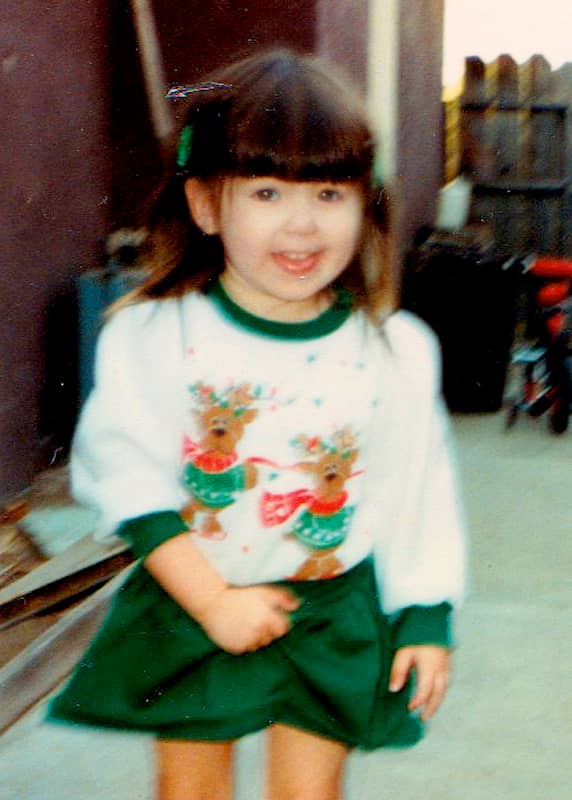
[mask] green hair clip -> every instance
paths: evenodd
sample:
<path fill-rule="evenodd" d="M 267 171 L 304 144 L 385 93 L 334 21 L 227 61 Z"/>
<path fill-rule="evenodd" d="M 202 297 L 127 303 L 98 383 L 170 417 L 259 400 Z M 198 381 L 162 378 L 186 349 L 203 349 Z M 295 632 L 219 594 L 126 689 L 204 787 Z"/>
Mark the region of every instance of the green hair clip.
<path fill-rule="evenodd" d="M 190 157 L 192 149 L 193 129 L 191 125 L 185 125 L 182 129 L 178 144 L 176 161 L 178 168 L 184 168 L 186 167 Z"/>

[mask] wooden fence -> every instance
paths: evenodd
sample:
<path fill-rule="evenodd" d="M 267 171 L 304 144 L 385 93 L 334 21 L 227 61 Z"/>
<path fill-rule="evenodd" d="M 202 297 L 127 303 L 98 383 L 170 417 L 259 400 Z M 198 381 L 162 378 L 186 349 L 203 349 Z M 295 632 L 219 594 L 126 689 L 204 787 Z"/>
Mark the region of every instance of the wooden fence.
<path fill-rule="evenodd" d="M 444 103 L 445 137 L 445 179 L 450 180 L 462 173 L 474 182 L 471 221 L 490 223 L 498 249 L 511 254 L 532 252 L 572 255 L 572 130 L 570 121 L 572 114 L 572 62 L 555 71 L 542 56 L 534 56 L 520 67 L 510 56 L 502 55 L 489 65 L 476 57 L 466 58 L 464 79 L 456 95 Z"/>

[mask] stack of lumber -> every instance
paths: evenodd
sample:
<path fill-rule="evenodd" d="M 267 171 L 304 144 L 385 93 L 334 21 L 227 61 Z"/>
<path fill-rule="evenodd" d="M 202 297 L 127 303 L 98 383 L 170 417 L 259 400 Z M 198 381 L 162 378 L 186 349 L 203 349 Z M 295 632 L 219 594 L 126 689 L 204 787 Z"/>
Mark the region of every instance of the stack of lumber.
<path fill-rule="evenodd" d="M 62 489 L 62 474 L 43 476 L 40 487 L 0 509 L 0 732 L 5 730 L 58 685 L 71 671 L 102 620 L 111 596 L 134 560 L 130 552 L 122 542 L 103 543 L 94 539 L 90 532 L 81 533 L 77 519 L 87 519 Z M 42 519 L 46 520 L 46 529 L 52 531 L 55 518 L 60 521 L 62 528 L 60 540 L 68 542 L 65 548 L 58 547 L 53 535 L 53 547 L 45 548 Z M 69 528 L 75 526 L 75 532 L 70 545 Z"/>

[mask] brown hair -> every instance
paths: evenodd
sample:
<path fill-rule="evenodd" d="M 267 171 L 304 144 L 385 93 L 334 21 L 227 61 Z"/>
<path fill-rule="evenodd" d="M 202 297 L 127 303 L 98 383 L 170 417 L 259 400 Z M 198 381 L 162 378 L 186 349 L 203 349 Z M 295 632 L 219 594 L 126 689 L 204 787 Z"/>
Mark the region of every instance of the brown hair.
<path fill-rule="evenodd" d="M 374 141 L 358 94 L 340 77 L 335 68 L 314 57 L 299 55 L 287 50 L 275 50 L 252 56 L 215 72 L 201 85 L 205 90 L 191 93 L 184 134 L 191 139 L 189 151 L 156 194 L 147 225 L 149 232 L 148 278 L 127 298 L 127 302 L 181 295 L 189 291 L 203 291 L 224 267 L 224 253 L 218 236 L 207 236 L 195 225 L 189 212 L 184 190 L 185 180 L 192 177 L 207 181 L 232 176 L 275 176 L 286 180 L 309 181 L 358 182 L 362 187 L 366 201 L 363 240 L 358 254 L 337 281 L 354 293 L 356 303 L 376 313 L 391 311 L 395 303 L 395 282 L 388 224 L 388 209 L 385 195 L 373 182 Z"/>

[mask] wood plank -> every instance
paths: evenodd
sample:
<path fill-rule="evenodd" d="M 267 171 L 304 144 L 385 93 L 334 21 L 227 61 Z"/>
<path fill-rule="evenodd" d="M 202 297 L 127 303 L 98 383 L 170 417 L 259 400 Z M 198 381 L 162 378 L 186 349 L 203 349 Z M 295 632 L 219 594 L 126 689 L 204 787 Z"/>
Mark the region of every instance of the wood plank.
<path fill-rule="evenodd" d="M 105 544 L 88 535 L 61 553 L 45 562 L 18 580 L 3 588 L 0 592 L 0 606 L 5 603 L 34 591 L 39 588 L 46 586 L 81 569 L 88 567 L 127 550 L 127 545 L 121 541 L 110 544 Z"/>
<path fill-rule="evenodd" d="M 567 128 L 566 119 L 557 113 L 535 111 L 530 116 L 530 175 L 534 180 L 555 181 L 561 180 L 566 172 L 566 144 Z"/>
<path fill-rule="evenodd" d="M 0 635 L 0 669 L 7 664 L 42 634 L 52 626 L 65 611 L 53 611 L 55 612 L 34 616 L 21 622 L 5 629 Z"/>
<path fill-rule="evenodd" d="M 34 544 L 20 529 L 17 524 L 5 522 L 0 524 L 0 595 L 5 587 L 10 586 L 44 563 L 46 559 Z"/>
<path fill-rule="evenodd" d="M 112 597 L 126 577 L 131 567 L 127 568 L 80 604 L 61 617 L 54 625 L 0 670 L 0 734 L 18 720 L 32 707 L 57 687 L 72 670 L 99 627 L 107 610 Z"/>
<path fill-rule="evenodd" d="M 487 102 L 489 98 L 486 85 L 485 76 L 485 64 L 478 56 L 469 56 L 465 60 L 464 82 L 463 86 L 462 101 L 464 104 L 477 103 L 481 104 Z"/>
<path fill-rule="evenodd" d="M 4 588 L 0 593 L 0 630 L 37 614 L 42 613 L 89 590 L 93 590 L 133 562 L 134 557 L 124 541 L 115 541 L 111 544 L 99 542 L 89 535 L 58 555 L 52 558 L 23 577 Z"/>
<path fill-rule="evenodd" d="M 474 192 L 479 193 L 520 193 L 534 195 L 546 195 L 550 194 L 561 195 L 572 182 L 572 176 L 563 180 L 553 182 L 549 182 L 540 180 L 536 181 L 517 181 L 510 179 L 506 180 L 486 181 L 477 183 L 473 188 Z"/>
<path fill-rule="evenodd" d="M 0 631 L 39 613 L 43 613 L 75 597 L 104 583 L 133 562 L 134 558 L 130 551 L 125 551 L 106 558 L 85 568 L 78 570 L 70 575 L 66 575 L 21 596 L 16 597 L 0 605 Z"/>
<path fill-rule="evenodd" d="M 533 55 L 521 68 L 520 94 L 523 101 L 531 100 L 536 101 L 541 99 L 545 100 L 551 96 L 553 77 L 550 64 L 542 55 Z"/>
<path fill-rule="evenodd" d="M 519 103 L 519 67 L 515 60 L 509 55 L 503 54 L 498 57 L 493 67 L 496 83 L 496 98 L 500 106 L 511 106 Z"/>

